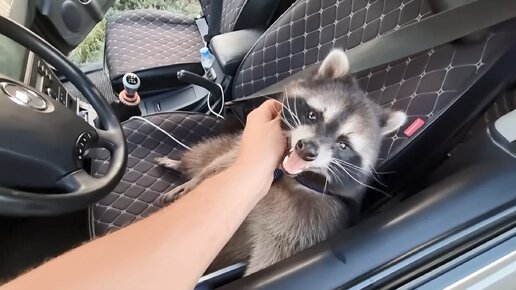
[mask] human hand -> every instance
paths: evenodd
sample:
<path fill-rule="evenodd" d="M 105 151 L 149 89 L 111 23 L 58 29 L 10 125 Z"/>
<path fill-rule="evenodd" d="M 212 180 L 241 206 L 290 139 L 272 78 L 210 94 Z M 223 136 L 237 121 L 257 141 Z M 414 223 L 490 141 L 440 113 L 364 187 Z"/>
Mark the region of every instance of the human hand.
<path fill-rule="evenodd" d="M 235 163 L 244 167 L 256 174 L 262 173 L 271 179 L 271 183 L 274 169 L 276 169 L 285 152 L 286 144 L 286 139 L 281 129 L 278 113 L 281 109 L 281 104 L 273 100 L 268 100 L 259 107 L 252 111 L 247 117 L 246 125 L 243 133 L 238 155 Z"/>

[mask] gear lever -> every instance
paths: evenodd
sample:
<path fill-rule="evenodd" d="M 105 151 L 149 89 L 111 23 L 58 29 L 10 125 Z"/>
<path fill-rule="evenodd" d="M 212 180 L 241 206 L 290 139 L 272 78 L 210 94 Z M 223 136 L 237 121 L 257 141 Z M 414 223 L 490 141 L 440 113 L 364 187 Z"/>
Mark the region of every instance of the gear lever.
<path fill-rule="evenodd" d="M 134 116 L 139 116 L 142 114 L 139 105 L 141 100 L 139 95 L 137 91 L 140 86 L 140 80 L 136 74 L 132 73 L 126 73 L 122 79 L 124 90 L 119 93 L 118 99 L 111 103 L 111 105 L 120 122 L 122 122 Z"/>

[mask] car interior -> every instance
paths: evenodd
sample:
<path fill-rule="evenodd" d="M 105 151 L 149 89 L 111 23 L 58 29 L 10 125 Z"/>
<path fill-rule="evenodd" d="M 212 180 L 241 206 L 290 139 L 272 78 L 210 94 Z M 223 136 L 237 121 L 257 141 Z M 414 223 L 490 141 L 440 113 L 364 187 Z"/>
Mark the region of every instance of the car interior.
<path fill-rule="evenodd" d="M 0 0 L 0 233 L 0 284 L 74 247 L 127 226 L 160 210 L 159 197 L 184 182 L 179 173 L 156 165 L 155 157 L 178 158 L 185 148 L 214 135 L 242 130 L 248 113 L 268 98 L 275 98 L 289 81 L 311 73 L 333 48 L 342 48 L 348 56 L 351 70 L 368 97 L 382 106 L 406 112 L 408 119 L 403 127 L 384 138 L 372 186 L 367 192 L 359 222 L 339 234 L 259 272 L 243 277 L 245 262 L 203 275 L 195 289 L 441 289 L 484 266 L 488 259 L 466 268 L 466 264 L 496 248 L 501 255 L 515 250 L 516 242 L 516 1 L 505 0 L 200 0 L 201 13 L 194 18 L 165 10 L 151 9 L 129 10 L 109 16 L 106 23 L 103 63 L 79 68 L 66 58 L 104 17 L 116 0 Z M 198 51 L 206 46 L 214 57 L 214 77 L 208 79 Z"/>

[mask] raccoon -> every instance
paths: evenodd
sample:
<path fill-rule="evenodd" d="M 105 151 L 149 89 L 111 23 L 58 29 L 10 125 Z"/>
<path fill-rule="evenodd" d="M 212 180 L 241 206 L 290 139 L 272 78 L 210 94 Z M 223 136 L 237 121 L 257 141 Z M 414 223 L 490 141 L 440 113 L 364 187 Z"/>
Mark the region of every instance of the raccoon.
<path fill-rule="evenodd" d="M 355 218 L 377 158 L 383 136 L 398 129 L 406 120 L 405 113 L 383 108 L 368 99 L 349 72 L 349 62 L 343 50 L 332 50 L 312 76 L 289 83 L 281 97 L 283 106 L 279 114 L 282 120 L 282 128 L 289 142 L 289 149 L 280 166 L 284 174 L 274 181 L 270 190 L 251 212 L 239 229 L 217 257 L 208 270 L 212 271 L 237 262 L 248 262 L 246 275 L 258 271 L 328 238 L 351 224 Z M 179 161 L 162 158 L 158 160 L 159 164 L 179 171 L 190 180 L 164 196 L 164 201 L 169 202 L 187 193 L 207 177 L 221 171 L 231 165 L 236 156 L 240 140 L 240 134 L 219 136 L 202 142 L 186 152 Z"/>

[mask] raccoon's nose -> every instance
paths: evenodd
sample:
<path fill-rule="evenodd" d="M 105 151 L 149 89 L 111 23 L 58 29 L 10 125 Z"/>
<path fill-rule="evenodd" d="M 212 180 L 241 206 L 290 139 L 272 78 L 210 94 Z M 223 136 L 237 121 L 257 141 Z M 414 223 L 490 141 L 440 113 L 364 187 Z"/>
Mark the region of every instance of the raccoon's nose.
<path fill-rule="evenodd" d="M 296 152 L 300 158 L 301 158 L 306 161 L 311 161 L 315 160 L 318 154 L 318 145 L 315 143 L 311 141 L 304 139 L 297 141 L 295 148 Z"/>

